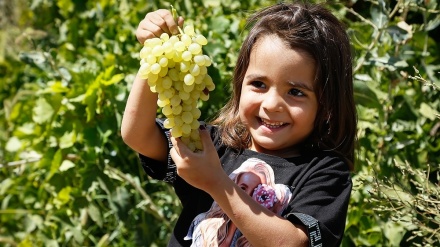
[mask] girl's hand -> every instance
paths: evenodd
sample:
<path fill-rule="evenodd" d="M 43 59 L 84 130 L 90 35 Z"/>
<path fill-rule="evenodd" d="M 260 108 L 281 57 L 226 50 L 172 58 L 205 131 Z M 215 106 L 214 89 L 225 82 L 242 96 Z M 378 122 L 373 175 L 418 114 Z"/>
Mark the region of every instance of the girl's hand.
<path fill-rule="evenodd" d="M 175 163 L 178 175 L 191 185 L 207 192 L 217 184 L 218 180 L 222 178 L 221 175 L 227 176 L 223 170 L 216 150 L 209 135 L 208 131 L 204 130 L 199 130 L 203 146 L 203 151 L 193 152 L 178 138 L 170 137 L 174 147 L 170 151 L 171 156 Z"/>
<path fill-rule="evenodd" d="M 171 35 L 178 33 L 178 25 L 182 28 L 184 20 L 183 17 L 178 17 L 177 24 L 174 19 L 171 12 L 168 10 L 162 9 L 152 12 L 148 13 L 142 21 L 140 22 L 136 31 L 136 36 L 139 42 L 142 44 L 148 39 L 156 37 L 160 37 L 161 34 L 165 32 Z"/>

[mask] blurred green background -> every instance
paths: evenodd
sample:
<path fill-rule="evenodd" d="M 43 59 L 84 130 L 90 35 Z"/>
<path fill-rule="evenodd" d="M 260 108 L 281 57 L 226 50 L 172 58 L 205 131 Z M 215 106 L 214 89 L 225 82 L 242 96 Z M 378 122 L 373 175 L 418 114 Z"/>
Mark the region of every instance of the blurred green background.
<path fill-rule="evenodd" d="M 109 0 L 0 0 L 0 246 L 165 246 L 180 209 L 179 203 L 171 187 L 164 183 L 148 178 L 141 169 L 136 154 L 121 141 L 120 124 L 130 86 L 139 67 L 138 54 L 141 48 L 133 33 L 147 12 L 161 8 L 170 8 L 169 1 Z M 343 246 L 440 246 L 440 112 L 440 13 L 438 0 L 373 1 L 332 1 L 328 6 L 335 15 L 346 24 L 354 50 L 355 96 L 359 119 L 359 141 L 353 190 Z M 202 119 L 209 119 L 227 100 L 230 94 L 230 80 L 240 46 L 246 34 L 244 28 L 245 18 L 254 10 L 276 2 L 259 0 L 183 0 L 170 3 L 210 41 L 204 51 L 215 61 L 208 71 L 217 85 L 208 102 L 202 105 Z"/>

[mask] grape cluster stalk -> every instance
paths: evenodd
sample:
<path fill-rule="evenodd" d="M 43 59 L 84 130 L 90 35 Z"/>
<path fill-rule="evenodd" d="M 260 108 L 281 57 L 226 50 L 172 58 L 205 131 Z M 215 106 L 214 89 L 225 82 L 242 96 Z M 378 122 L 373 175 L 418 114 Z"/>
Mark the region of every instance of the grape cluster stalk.
<path fill-rule="evenodd" d="M 207 68 L 213 63 L 209 56 L 203 54 L 202 47 L 208 43 L 206 38 L 201 34 L 196 33 L 193 25 L 186 25 L 183 30 L 179 28 L 180 34 L 170 36 L 165 32 L 159 37 L 146 40 L 143 47 L 140 52 L 140 66 L 139 73 L 142 79 L 146 79 L 151 91 L 158 94 L 157 104 L 166 118 L 164 122 L 164 127 L 168 129 L 173 137 L 179 137 L 192 151 L 203 150 L 198 130 L 200 124 L 198 120 L 201 114 L 198 104 L 200 100 L 205 101 L 209 100 L 209 92 L 214 90 L 215 86 L 211 77 L 207 72 Z"/>

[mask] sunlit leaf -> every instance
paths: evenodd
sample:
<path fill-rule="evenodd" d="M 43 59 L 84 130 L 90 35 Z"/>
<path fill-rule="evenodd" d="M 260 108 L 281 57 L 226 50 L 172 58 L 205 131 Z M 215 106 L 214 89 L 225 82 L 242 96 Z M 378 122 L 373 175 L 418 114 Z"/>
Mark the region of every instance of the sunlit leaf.
<path fill-rule="evenodd" d="M 378 1 L 383 3 L 378 6 L 379 7 L 373 7 L 371 10 L 371 14 L 372 18 L 371 21 L 379 28 L 383 28 L 388 22 L 388 17 L 386 12 L 385 11 L 385 4 L 383 0 Z"/>
<path fill-rule="evenodd" d="M 33 120 L 37 123 L 41 124 L 50 120 L 52 117 L 54 113 L 54 109 L 52 107 L 45 99 L 46 98 L 39 98 L 36 102 L 36 104 L 34 108 L 33 109 Z"/>
<path fill-rule="evenodd" d="M 63 160 L 63 161 L 60 166 L 59 169 L 59 171 L 63 172 L 72 168 L 76 166 L 75 165 L 72 161 L 68 160 Z"/>
<path fill-rule="evenodd" d="M 90 204 L 87 211 L 88 211 L 88 213 L 94 222 L 96 222 L 97 225 L 101 227 L 103 226 L 103 221 L 101 213 L 99 209 L 94 204 Z"/>
<path fill-rule="evenodd" d="M 62 153 L 61 149 L 58 149 L 55 153 L 50 162 L 51 166 L 50 165 L 50 170 L 47 178 L 45 179 L 48 180 L 53 177 L 53 175 L 59 171 L 59 168 L 61 164 L 62 160 Z"/>
<path fill-rule="evenodd" d="M 8 190 L 14 183 L 14 180 L 10 178 L 8 178 L 4 179 L 4 180 L 0 182 L 0 195 L 4 195 Z"/>
<path fill-rule="evenodd" d="M 105 80 L 101 81 L 102 84 L 107 86 L 118 83 L 124 79 L 125 75 L 123 74 L 115 74 L 117 75 L 113 75 L 110 80 Z"/>
<path fill-rule="evenodd" d="M 42 217 L 38 215 L 26 215 L 25 219 L 26 225 L 26 232 L 30 233 L 39 228 L 43 227 L 43 222 L 44 222 Z"/>
<path fill-rule="evenodd" d="M 6 144 L 6 150 L 10 152 L 15 152 L 21 149 L 22 145 L 21 141 L 16 137 L 10 137 Z"/>
<path fill-rule="evenodd" d="M 412 37 L 412 34 L 411 34 L 399 27 L 392 25 L 394 26 L 389 26 L 387 29 L 387 31 L 391 37 L 392 37 L 395 42 L 400 43 Z"/>
<path fill-rule="evenodd" d="M 203 3 L 206 8 L 211 7 L 219 7 L 221 4 L 221 0 L 207 0 L 203 1 Z"/>
<path fill-rule="evenodd" d="M 420 110 L 419 110 L 422 115 L 427 118 L 431 120 L 435 120 L 436 118 L 440 113 L 427 104 L 423 102 L 420 106 Z"/>
<path fill-rule="evenodd" d="M 72 146 L 76 141 L 76 135 L 75 131 L 70 131 L 72 132 L 65 132 L 61 138 L 59 140 L 59 147 L 62 149 L 68 148 Z"/>
<path fill-rule="evenodd" d="M 56 203 L 59 205 L 57 206 L 61 206 L 69 202 L 71 199 L 70 192 L 71 194 L 72 188 L 69 186 L 64 188 L 57 194 L 56 200 L 57 198 Z"/>
<path fill-rule="evenodd" d="M 435 18 L 429 21 L 428 22 L 425 28 L 426 31 L 431 31 L 437 28 L 440 24 L 440 15 L 437 14 Z"/>
<path fill-rule="evenodd" d="M 27 237 L 21 241 L 17 246 L 20 247 L 32 247 L 34 246 L 31 240 Z"/>

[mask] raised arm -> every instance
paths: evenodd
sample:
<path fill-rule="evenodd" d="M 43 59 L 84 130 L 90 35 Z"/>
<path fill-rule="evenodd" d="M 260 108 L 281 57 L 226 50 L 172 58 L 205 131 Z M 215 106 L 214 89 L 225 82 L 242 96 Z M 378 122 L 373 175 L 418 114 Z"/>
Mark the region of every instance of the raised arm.
<path fill-rule="evenodd" d="M 150 91 L 147 81 L 141 78 L 138 73 L 135 79 L 128 98 L 122 121 L 121 132 L 122 137 L 125 143 L 137 152 L 154 159 L 161 161 L 166 161 L 167 155 L 167 142 L 156 123 L 155 123 L 157 107 L 157 94 Z M 136 32 L 136 36 L 141 45 L 147 39 L 158 37 L 163 33 L 175 34 L 178 30 L 177 25 L 170 11 L 161 9 L 154 12 L 148 13 L 144 19 L 140 23 Z M 181 27 L 183 24 L 183 18 L 179 16 L 178 23 Z"/>

